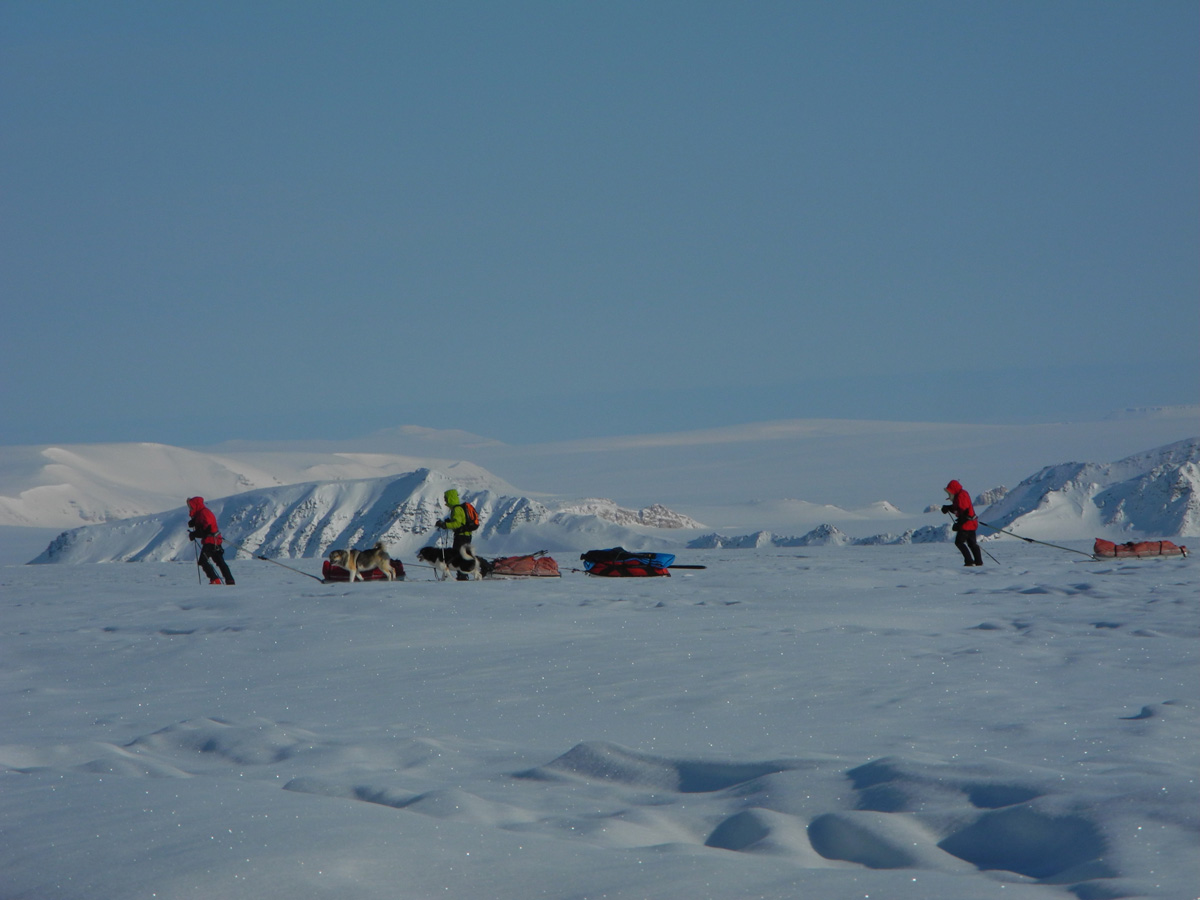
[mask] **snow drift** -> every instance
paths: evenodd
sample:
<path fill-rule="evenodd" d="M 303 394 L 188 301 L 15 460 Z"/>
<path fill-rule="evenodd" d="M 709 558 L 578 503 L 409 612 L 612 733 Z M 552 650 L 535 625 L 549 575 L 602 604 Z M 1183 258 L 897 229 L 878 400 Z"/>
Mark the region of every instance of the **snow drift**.
<path fill-rule="evenodd" d="M 0 897 L 51 900 L 210 897 L 234 900 L 609 898 L 613 900 L 851 900 L 1100 900 L 1195 897 L 1200 830 L 1197 566 L 1189 557 L 1068 564 L 1061 555 L 1013 542 L 1002 567 L 962 568 L 945 547 L 829 547 L 697 552 L 707 570 L 654 579 L 560 578 L 443 582 L 418 569 L 404 583 L 326 584 L 256 559 L 238 562 L 236 590 L 198 584 L 192 564 L 8 567 L 3 570 L 0 703 Z"/>

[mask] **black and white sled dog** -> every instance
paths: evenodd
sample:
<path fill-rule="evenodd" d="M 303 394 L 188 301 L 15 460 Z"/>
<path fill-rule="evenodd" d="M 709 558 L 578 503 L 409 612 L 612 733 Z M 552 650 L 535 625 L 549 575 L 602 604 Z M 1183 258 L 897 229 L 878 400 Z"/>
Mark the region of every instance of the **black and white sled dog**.
<path fill-rule="evenodd" d="M 361 573 L 377 568 L 389 581 L 394 580 L 395 576 L 390 557 L 381 540 L 372 549 L 361 551 L 353 549 L 346 550 L 336 549 L 329 552 L 329 560 L 334 565 L 346 569 L 350 574 L 350 582 L 365 580 Z"/>
<path fill-rule="evenodd" d="M 429 546 L 420 549 L 416 555 L 419 560 L 433 567 L 438 580 L 446 580 L 453 570 L 458 580 L 481 579 L 486 573 L 486 561 L 474 554 L 472 546 L 468 543 L 463 545 L 456 550 Z"/>

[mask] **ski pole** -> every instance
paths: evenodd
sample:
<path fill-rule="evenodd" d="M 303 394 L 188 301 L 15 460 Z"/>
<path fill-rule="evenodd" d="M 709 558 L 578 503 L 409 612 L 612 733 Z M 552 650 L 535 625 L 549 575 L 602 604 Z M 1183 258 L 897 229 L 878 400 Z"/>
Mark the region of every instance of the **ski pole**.
<path fill-rule="evenodd" d="M 198 584 L 202 584 L 199 555 L 200 555 L 200 551 L 198 543 L 193 539 L 192 543 L 194 548 L 196 568 Z"/>

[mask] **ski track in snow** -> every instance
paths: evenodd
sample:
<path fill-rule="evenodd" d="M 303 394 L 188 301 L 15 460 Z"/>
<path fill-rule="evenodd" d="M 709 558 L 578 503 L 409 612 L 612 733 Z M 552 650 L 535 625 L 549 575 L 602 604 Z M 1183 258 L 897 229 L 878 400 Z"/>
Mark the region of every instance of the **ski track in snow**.
<path fill-rule="evenodd" d="M 716 551 L 688 556 L 709 569 L 665 579 L 564 579 L 443 584 L 415 567 L 404 584 L 324 585 L 266 563 L 239 561 L 233 590 L 198 585 L 188 564 L 0 568 L 0 715 L 7 724 L 0 748 L 0 898 L 106 898 L 203 894 L 222 897 L 715 898 L 1187 897 L 1200 885 L 1197 868 L 1197 574 L 1191 560 L 1075 561 L 1058 551 L 1000 542 L 990 545 L 1003 565 L 962 570 L 953 547 Z"/>

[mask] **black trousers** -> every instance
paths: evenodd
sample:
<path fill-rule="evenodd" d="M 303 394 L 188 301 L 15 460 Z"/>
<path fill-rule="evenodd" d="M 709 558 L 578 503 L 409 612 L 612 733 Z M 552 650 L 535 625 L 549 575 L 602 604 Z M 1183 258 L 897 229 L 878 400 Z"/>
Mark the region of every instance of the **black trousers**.
<path fill-rule="evenodd" d="M 210 581 L 218 577 L 212 563 L 215 562 L 220 571 L 225 584 L 234 585 L 235 581 L 225 560 L 222 547 L 203 543 L 198 559 L 198 563 Z"/>
<path fill-rule="evenodd" d="M 965 564 L 982 565 L 982 554 L 978 544 L 975 530 L 960 530 L 956 533 L 955 544 L 963 555 Z"/>
<path fill-rule="evenodd" d="M 454 532 L 453 539 L 452 550 L 457 553 L 463 545 L 472 543 L 473 533 L 469 532 Z M 456 574 L 456 580 L 463 581 L 469 580 L 469 576 L 462 572 Z"/>

